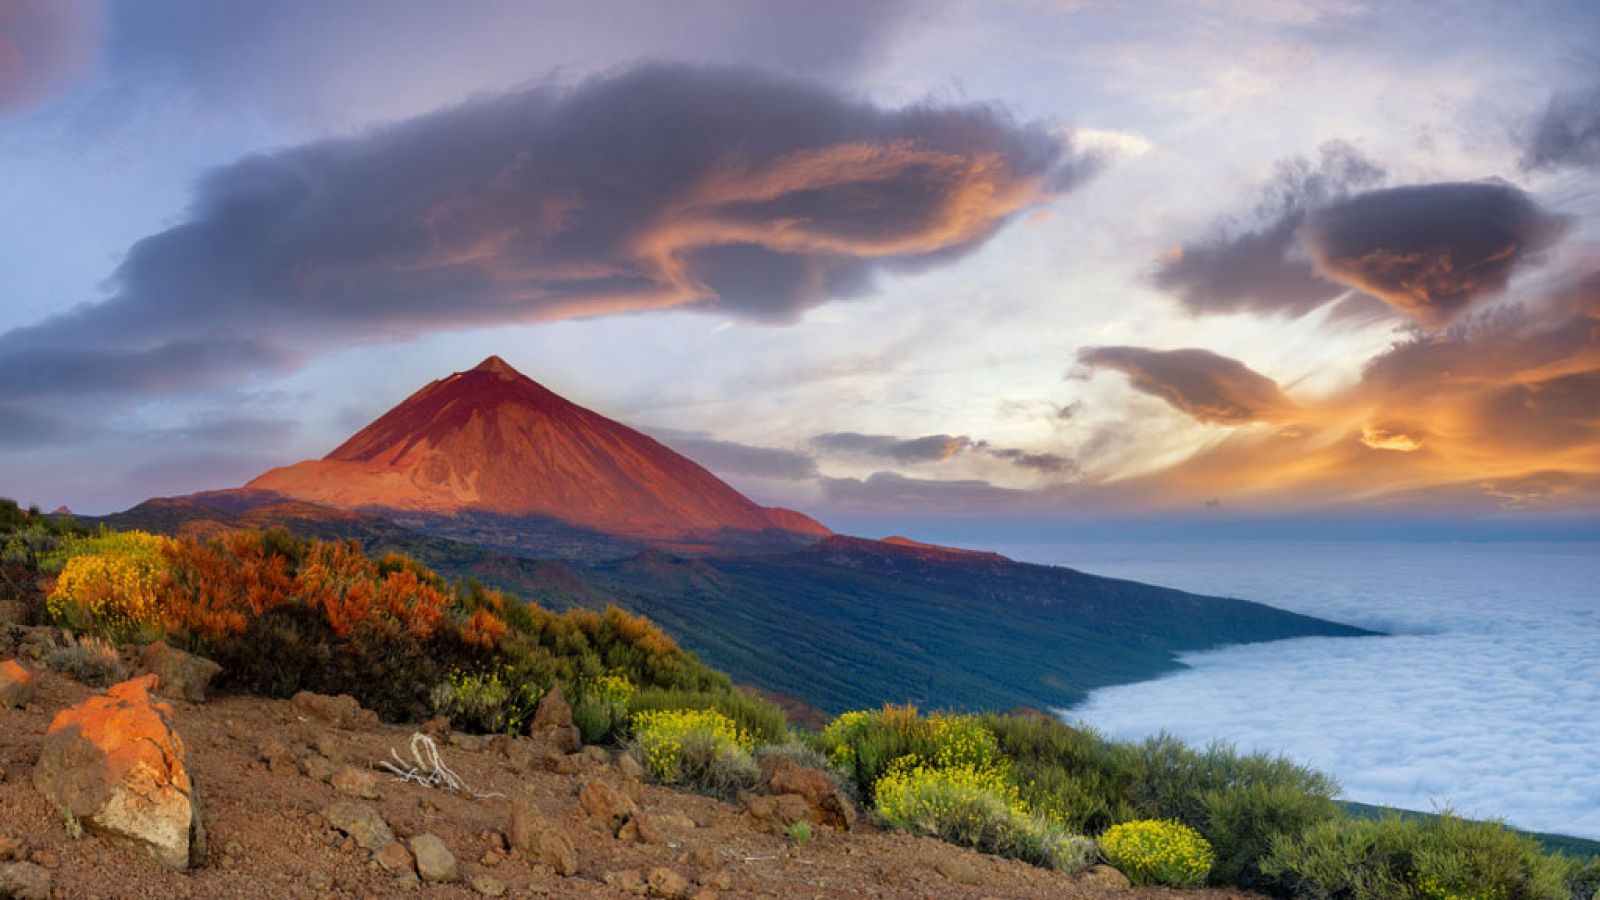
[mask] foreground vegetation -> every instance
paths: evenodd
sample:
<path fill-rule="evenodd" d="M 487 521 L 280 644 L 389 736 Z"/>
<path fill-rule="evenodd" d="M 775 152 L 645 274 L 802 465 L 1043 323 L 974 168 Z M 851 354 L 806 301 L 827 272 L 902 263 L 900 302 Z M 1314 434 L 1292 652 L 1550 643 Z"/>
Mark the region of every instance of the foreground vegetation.
<path fill-rule="evenodd" d="M 1589 899 L 1600 880 L 1600 864 L 1544 853 L 1533 840 L 1495 823 L 1466 822 L 1448 815 L 1427 819 L 1353 816 L 1336 801 L 1338 786 L 1326 776 L 1276 757 L 1240 754 L 1221 744 L 1197 750 L 1169 737 L 1121 743 L 1043 716 L 931 714 L 900 705 L 840 715 L 817 734 L 793 732 L 777 707 L 732 685 L 648 621 L 617 609 L 552 611 L 471 582 L 450 583 L 403 554 L 366 557 L 353 542 L 304 539 L 283 530 L 229 532 L 205 542 L 139 532 L 87 531 L 70 520 L 0 502 L 0 600 L 20 605 L 26 619 L 57 624 L 75 635 L 49 662 L 92 684 L 122 678 L 115 645 L 163 640 L 221 663 L 218 687 L 282 697 L 301 690 L 348 694 L 391 720 L 446 714 L 458 729 L 522 733 L 544 694 L 558 685 L 571 700 L 584 740 L 625 745 L 655 781 L 728 798 L 759 785 L 762 757 L 778 754 L 829 773 L 882 825 L 1070 872 L 1107 860 L 1138 884 L 1238 886 L 1274 895 L 1340 900 L 1453 898 L 1491 900 Z M 790 835 L 799 844 L 812 837 L 808 828 Z"/>

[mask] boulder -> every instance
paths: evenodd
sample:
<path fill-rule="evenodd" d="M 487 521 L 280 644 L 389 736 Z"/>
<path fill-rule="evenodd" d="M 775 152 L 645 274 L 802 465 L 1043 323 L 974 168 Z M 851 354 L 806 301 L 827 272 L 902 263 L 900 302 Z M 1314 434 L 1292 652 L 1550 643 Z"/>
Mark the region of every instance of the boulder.
<path fill-rule="evenodd" d="M 800 795 L 811 808 L 813 820 L 818 824 L 845 830 L 853 829 L 857 816 L 854 804 L 829 774 L 816 769 L 800 765 L 786 757 L 773 755 L 761 759 L 762 770 L 767 777 L 767 790 L 774 795 Z"/>
<path fill-rule="evenodd" d="M 530 727 L 530 735 L 556 751 L 567 754 L 576 753 L 583 747 L 581 733 L 573 723 L 571 709 L 558 685 L 552 687 L 540 700 Z"/>
<path fill-rule="evenodd" d="M 380 848 L 373 858 L 384 871 L 393 873 L 414 871 L 415 861 L 411 852 L 398 841 L 393 841 Z"/>
<path fill-rule="evenodd" d="M 661 812 L 639 812 L 628 820 L 618 832 L 617 837 L 625 842 L 634 842 L 646 844 L 666 844 L 673 837 L 691 831 L 697 827 L 693 819 L 679 813 Z"/>
<path fill-rule="evenodd" d="M 744 805 L 749 816 L 755 823 L 766 827 L 770 830 L 781 831 L 798 822 L 812 820 L 812 810 L 810 804 L 798 794 L 786 794 L 775 796 L 768 796 L 745 793 L 740 798 Z"/>
<path fill-rule="evenodd" d="M 361 707 L 358 701 L 348 695 L 328 696 L 302 690 L 291 698 L 290 703 L 296 714 L 307 719 L 320 722 L 341 728 L 349 728 L 376 725 L 378 721 L 376 714 Z"/>
<path fill-rule="evenodd" d="M 655 867 L 650 870 L 645 879 L 649 896 L 674 900 L 687 897 L 690 892 L 690 883 L 686 877 L 674 870 L 666 867 Z"/>
<path fill-rule="evenodd" d="M 622 893 L 641 896 L 645 895 L 648 889 L 643 872 L 637 869 L 609 871 L 603 877 L 604 884 Z"/>
<path fill-rule="evenodd" d="M 172 648 L 163 641 L 157 641 L 146 646 L 141 654 L 140 663 L 145 670 L 158 676 L 162 694 L 196 704 L 205 702 L 207 688 L 214 677 L 221 672 L 221 667 L 213 661 Z"/>
<path fill-rule="evenodd" d="M 511 800 L 510 840 L 513 847 L 522 853 L 528 861 L 549 866 L 562 876 L 574 876 L 579 868 L 575 846 L 562 828 L 544 818 L 530 799 L 522 796 L 514 796 Z"/>
<path fill-rule="evenodd" d="M 614 832 L 618 824 L 634 813 L 636 807 L 633 801 L 625 794 L 615 789 L 609 784 L 599 779 L 591 779 L 583 783 L 578 794 L 580 806 L 608 832 Z"/>
<path fill-rule="evenodd" d="M 31 702 L 36 692 L 36 680 L 24 667 L 14 660 L 6 660 L 0 663 L 0 707 L 22 707 Z"/>
<path fill-rule="evenodd" d="M 324 809 L 321 814 L 330 826 L 350 836 L 361 847 L 370 851 L 379 850 L 394 840 L 394 836 L 388 824 L 378 812 L 368 805 L 346 801 L 338 801 Z"/>
<path fill-rule="evenodd" d="M 460 872 L 456 859 L 441 839 L 432 834 L 423 834 L 412 838 L 409 842 L 410 850 L 415 858 L 416 870 L 422 881 L 430 883 L 448 883 L 460 880 Z"/>
<path fill-rule="evenodd" d="M 184 745 L 172 724 L 172 707 L 150 698 L 158 678 L 147 675 L 120 683 L 56 715 L 50 725 L 34 773 L 35 788 L 90 831 L 146 853 L 168 867 L 179 871 L 202 862 L 206 853 L 197 792 L 186 766 Z"/>
<path fill-rule="evenodd" d="M 478 874 L 471 878 L 470 884 L 473 890 L 479 895 L 493 897 L 500 897 L 506 893 L 506 886 L 497 879 L 486 874 Z"/>
<path fill-rule="evenodd" d="M 35 864 L 27 862 L 15 862 L 13 863 L 0 863 L 0 898 L 12 898 L 12 900 L 50 900 L 52 894 L 50 873 L 45 869 Z"/>

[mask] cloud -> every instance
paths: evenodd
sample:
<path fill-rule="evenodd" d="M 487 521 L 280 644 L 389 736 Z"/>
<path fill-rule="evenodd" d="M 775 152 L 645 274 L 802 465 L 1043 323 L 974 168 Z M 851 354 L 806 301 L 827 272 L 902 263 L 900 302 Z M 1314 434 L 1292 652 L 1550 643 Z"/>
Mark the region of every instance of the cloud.
<path fill-rule="evenodd" d="M 92 58 L 99 33 L 101 13 L 100 4 L 94 0 L 0 0 L 0 115 L 38 105 L 63 88 L 82 72 Z"/>
<path fill-rule="evenodd" d="M 977 454 L 1008 462 L 1020 468 L 1043 474 L 1073 473 L 1077 470 L 1075 460 L 1061 454 L 999 446 L 963 435 L 936 434 L 910 438 L 879 434 L 866 434 L 855 432 L 832 432 L 818 435 L 811 440 L 812 445 L 826 452 L 879 459 L 905 464 L 932 463 L 944 461 L 964 453 Z"/>
<path fill-rule="evenodd" d="M 1096 164 L 1043 126 L 1018 124 L 991 107 L 928 104 L 886 110 L 809 83 L 745 69 L 650 65 L 560 88 L 540 87 L 472 101 L 359 135 L 261 153 L 212 172 L 202 181 L 185 220 L 134 245 L 114 274 L 111 299 L 0 336 L 0 374 L 22 394 L 165 389 L 179 373 L 190 387 L 286 366 L 337 345 L 404 338 L 438 330 L 677 308 L 770 323 L 788 322 L 819 303 L 869 292 L 878 274 L 935 266 L 978 248 L 1014 215 L 1056 196 L 1089 175 Z M 60 354 L 65 365 L 35 366 Z"/>
<path fill-rule="evenodd" d="M 1094 548 L 1077 546 L 1065 563 L 1098 574 L 1171 584 L 1198 592 L 1241 597 L 1311 615 L 1382 628 L 1394 637 L 1297 640 L 1289 643 L 1238 646 L 1183 658 L 1191 668 L 1164 679 L 1100 691 L 1066 713 L 1123 738 L 1137 739 L 1164 730 L 1199 745 L 1220 738 L 1246 749 L 1281 753 L 1334 775 L 1352 800 L 1427 810 L 1449 804 L 1466 817 L 1503 817 L 1516 827 L 1600 838 L 1600 774 L 1592 750 L 1600 741 L 1600 695 L 1593 690 L 1593 648 L 1600 637 L 1593 601 L 1593 544 L 1366 542 L 1355 557 L 1347 546 L 1282 541 L 1264 555 L 1259 544 L 1173 543 L 1156 561 L 1123 552 L 1120 559 L 1093 559 Z"/>
<path fill-rule="evenodd" d="M 1584 90 L 1555 95 L 1525 135 L 1522 162 L 1523 169 L 1528 171 L 1566 167 L 1600 169 L 1600 84 Z"/>
<path fill-rule="evenodd" d="M 1197 314 L 1237 312 L 1286 312 L 1301 315 L 1344 293 L 1346 288 L 1317 277 L 1296 239 L 1309 211 L 1351 192 L 1381 183 L 1386 173 L 1347 142 L 1331 141 L 1320 147 L 1317 163 L 1299 156 L 1279 161 L 1274 177 L 1266 183 L 1252 213 L 1242 218 L 1227 218 L 1213 225 L 1209 234 L 1176 246 L 1161 262 L 1154 276 L 1155 284 L 1174 293 L 1185 308 Z"/>
<path fill-rule="evenodd" d="M 1370 192 L 1319 209 L 1308 217 L 1303 233 L 1319 274 L 1371 294 L 1425 326 L 1436 327 L 1458 319 L 1478 301 L 1503 291 L 1517 265 L 1553 242 L 1564 230 L 1563 220 L 1546 212 L 1517 187 L 1497 182 L 1419 184 Z"/>
<path fill-rule="evenodd" d="M 1193 348 L 1163 351 L 1130 346 L 1087 347 L 1079 352 L 1079 361 L 1091 367 L 1111 369 L 1126 374 L 1134 388 L 1162 400 L 1200 422 L 1234 425 L 1286 419 L 1294 414 L 1296 405 L 1283 394 L 1277 383 L 1233 359 L 1203 349 Z"/>
<path fill-rule="evenodd" d="M 818 474 L 816 461 L 812 457 L 796 451 L 757 446 L 711 438 L 704 434 L 665 429 L 651 429 L 650 433 L 674 450 L 686 456 L 720 476 L 748 476 L 798 481 L 811 479 Z"/>
<path fill-rule="evenodd" d="M 908 512 L 935 514 L 993 514 L 1007 509 L 1031 506 L 1039 500 L 1040 493 L 999 487 L 983 480 L 941 480 L 914 478 L 888 471 L 879 471 L 865 478 L 821 478 L 825 506 L 840 510 L 868 510 L 874 512 Z"/>
<path fill-rule="evenodd" d="M 911 438 L 853 432 L 833 432 L 818 435 L 811 440 L 812 444 L 826 451 L 880 458 L 902 463 L 936 462 L 951 458 L 971 446 L 972 442 L 969 437 L 940 434 Z"/>

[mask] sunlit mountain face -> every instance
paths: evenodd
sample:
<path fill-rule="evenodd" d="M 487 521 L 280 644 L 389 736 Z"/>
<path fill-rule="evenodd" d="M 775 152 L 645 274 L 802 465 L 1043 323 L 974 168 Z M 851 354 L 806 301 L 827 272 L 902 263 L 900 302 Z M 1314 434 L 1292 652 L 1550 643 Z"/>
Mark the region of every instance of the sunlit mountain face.
<path fill-rule="evenodd" d="M 555 3 L 285 2 L 244 10 L 200 2 L 0 2 L 0 495 L 92 513 L 254 479 L 311 502 L 420 509 L 499 504 L 495 514 L 548 514 L 557 506 L 617 534 L 815 528 L 772 508 L 800 508 L 833 526 L 935 539 L 1111 529 L 1179 534 L 1592 535 L 1600 510 L 1600 87 L 1592 61 L 1600 15 L 1587 3 L 1414 5 L 1353 2 L 1167 3 L 691 3 Z M 442 372 L 495 380 L 473 363 L 495 353 L 559 397 L 648 433 L 579 447 L 554 414 L 535 425 L 497 407 L 443 446 L 424 423 L 378 418 Z M 511 461 L 584 474 L 582 498 L 545 495 Z M 610 466 L 646 476 L 648 498 L 619 493 Z M 424 419 L 452 422 L 444 383 Z"/>

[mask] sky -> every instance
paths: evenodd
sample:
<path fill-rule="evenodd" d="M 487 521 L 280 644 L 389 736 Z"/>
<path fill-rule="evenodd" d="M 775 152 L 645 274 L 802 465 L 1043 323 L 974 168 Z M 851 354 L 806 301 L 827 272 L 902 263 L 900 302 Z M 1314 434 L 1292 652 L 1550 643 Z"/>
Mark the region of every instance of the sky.
<path fill-rule="evenodd" d="M 1600 502 L 1600 12 L 1590 3 L 1023 0 L 590 2 L 355 0 L 238 5 L 189 0 L 0 0 L 0 495 L 101 514 L 153 497 L 240 484 L 269 468 L 320 455 L 421 386 L 496 353 L 551 390 L 654 435 L 755 497 L 858 530 L 1009 528 L 1016 534 L 1107 527 L 1407 534 L 1596 532 Z"/>

